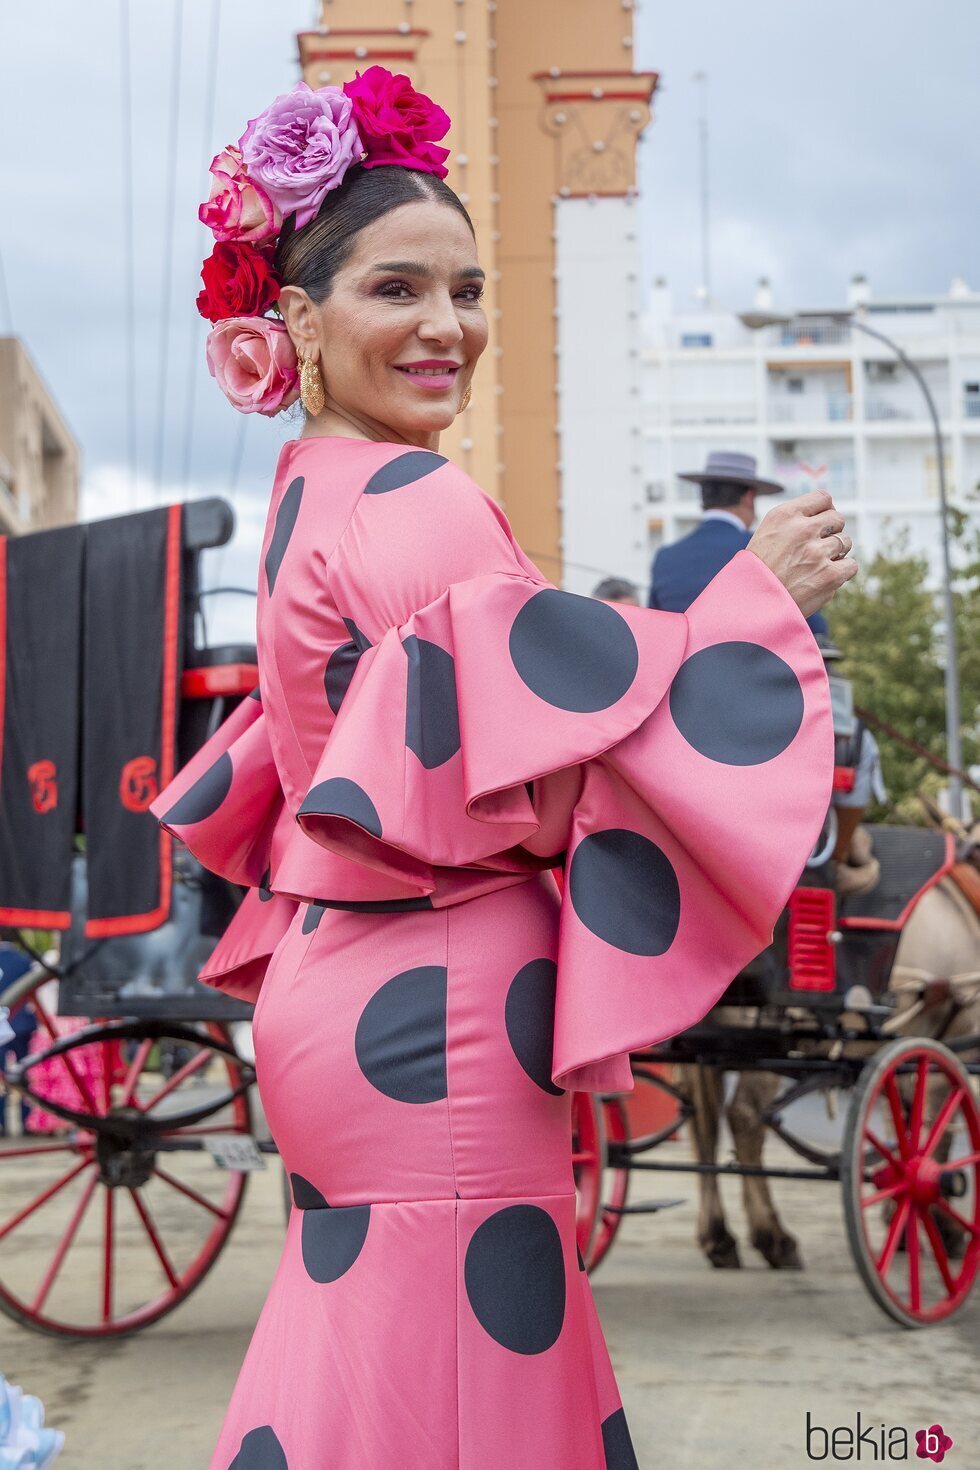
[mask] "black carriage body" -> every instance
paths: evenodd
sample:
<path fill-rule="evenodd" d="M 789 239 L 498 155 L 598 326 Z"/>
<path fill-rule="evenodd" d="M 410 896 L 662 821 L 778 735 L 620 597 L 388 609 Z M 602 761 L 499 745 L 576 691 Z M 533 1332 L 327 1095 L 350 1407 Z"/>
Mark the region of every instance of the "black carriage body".
<path fill-rule="evenodd" d="M 197 976 L 241 900 L 243 891 L 210 873 L 161 829 L 147 807 L 153 798 L 257 681 L 255 645 L 218 649 L 198 647 L 201 552 L 229 541 L 235 523 L 231 508 L 223 500 L 211 499 L 70 528 L 83 570 L 60 554 L 59 531 L 23 537 L 11 549 L 36 575 L 42 597 L 67 568 L 78 584 L 75 610 L 77 656 L 67 661 L 78 677 L 52 685 L 65 709 L 65 728 L 82 713 L 74 750 L 79 770 L 54 866 L 60 873 L 60 913 L 51 927 L 62 930 L 58 1013 L 63 1015 L 225 1021 L 250 1017 L 252 1007 L 199 982 Z M 30 912 L 53 906 L 31 901 L 31 879 L 3 919 L 10 925 L 30 925 Z M 40 689 L 43 669 L 33 671 L 33 686 Z M 37 882 L 50 882 L 37 863 Z M 44 557 L 52 561 L 45 581 Z M 13 753 L 24 744 L 19 731 Z"/>
<path fill-rule="evenodd" d="M 796 892 L 775 926 L 773 943 L 734 979 L 723 998 L 723 1005 L 779 1008 L 811 1006 L 825 1014 L 841 1011 L 857 986 L 864 989 L 873 1003 L 882 1004 L 888 990 L 902 930 L 923 893 L 948 873 L 953 861 L 953 840 L 948 834 L 924 828 L 880 824 L 867 827 L 881 871 L 877 885 L 866 893 L 837 899 L 830 862 L 804 872 Z"/>

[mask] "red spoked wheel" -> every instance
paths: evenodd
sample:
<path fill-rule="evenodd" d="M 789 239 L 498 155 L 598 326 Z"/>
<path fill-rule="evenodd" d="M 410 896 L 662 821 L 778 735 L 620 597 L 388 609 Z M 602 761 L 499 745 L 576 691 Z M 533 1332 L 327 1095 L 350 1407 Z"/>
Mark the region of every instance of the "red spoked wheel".
<path fill-rule="evenodd" d="M 244 1195 L 247 1174 L 223 1166 L 236 1144 L 253 1148 L 248 1091 L 255 1074 L 236 1054 L 226 1027 L 218 1022 L 63 1021 L 56 1016 L 57 983 L 33 970 L 3 995 L 21 1045 L 0 1060 L 0 1310 L 22 1324 L 52 1335 L 89 1338 L 125 1336 L 172 1311 L 204 1278 L 229 1237 Z"/>
<path fill-rule="evenodd" d="M 572 1098 L 572 1158 L 577 1197 L 576 1226 L 577 1244 L 582 1261 L 588 1264 L 599 1214 L 602 1195 L 602 1183 L 606 1160 L 606 1144 L 601 1101 L 593 1093 L 575 1092 Z"/>
<path fill-rule="evenodd" d="M 608 1252 L 622 1221 L 622 1211 L 626 1204 L 629 1187 L 630 1173 L 628 1161 L 617 1152 L 617 1145 L 628 1143 L 630 1136 L 629 1118 L 624 1098 L 618 1094 L 602 1096 L 603 1117 L 607 1149 L 607 1163 L 602 1186 L 602 1199 L 590 1255 L 586 1260 L 590 1272 L 596 1268 Z"/>
<path fill-rule="evenodd" d="M 863 1071 L 855 1092 L 845 1132 L 842 1156 L 842 1182 L 849 1243 L 862 1280 L 881 1309 L 904 1326 L 915 1327 L 946 1320 L 964 1305 L 980 1267 L 980 1112 L 971 1078 L 955 1054 L 937 1041 L 909 1037 L 887 1045 Z"/>

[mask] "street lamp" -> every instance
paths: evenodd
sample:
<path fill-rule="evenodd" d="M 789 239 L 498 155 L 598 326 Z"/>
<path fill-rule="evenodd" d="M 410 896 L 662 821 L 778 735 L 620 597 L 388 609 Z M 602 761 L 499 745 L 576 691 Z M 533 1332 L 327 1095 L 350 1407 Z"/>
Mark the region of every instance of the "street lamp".
<path fill-rule="evenodd" d="M 948 510 L 942 435 L 936 406 L 927 382 L 919 369 L 898 344 L 877 329 L 871 327 L 852 310 L 827 313 L 831 320 L 847 324 L 882 343 L 891 350 L 916 381 L 926 401 L 935 439 L 940 504 L 944 615 L 946 624 L 946 662 L 944 674 L 947 762 L 954 772 L 962 771 L 962 748 L 960 736 L 960 707 L 958 669 L 958 649 L 950 564 Z M 796 319 L 786 314 L 755 310 L 738 314 L 743 325 L 754 331 L 771 326 L 787 326 Z M 949 774 L 949 801 L 952 815 L 962 822 L 967 820 L 962 782 L 959 774 Z"/>

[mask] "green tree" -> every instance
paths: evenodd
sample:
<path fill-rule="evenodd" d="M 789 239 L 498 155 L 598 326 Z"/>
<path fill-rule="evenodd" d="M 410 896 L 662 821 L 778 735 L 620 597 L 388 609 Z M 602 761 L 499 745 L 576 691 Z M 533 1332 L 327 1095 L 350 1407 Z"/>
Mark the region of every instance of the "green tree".
<path fill-rule="evenodd" d="M 938 597 L 929 586 L 927 559 L 909 553 L 907 534 L 900 534 L 882 549 L 835 600 L 830 610 L 831 633 L 846 657 L 842 670 L 854 684 L 855 701 L 941 759 L 946 756 L 942 625 Z M 951 518 L 957 567 L 954 586 L 959 644 L 964 756 L 967 767 L 980 758 L 977 723 L 980 700 L 980 538 L 965 516 L 957 514 Z M 915 794 L 921 787 L 933 793 L 942 782 L 927 761 L 881 733 L 878 737 L 890 800 L 904 819 L 916 819 Z"/>

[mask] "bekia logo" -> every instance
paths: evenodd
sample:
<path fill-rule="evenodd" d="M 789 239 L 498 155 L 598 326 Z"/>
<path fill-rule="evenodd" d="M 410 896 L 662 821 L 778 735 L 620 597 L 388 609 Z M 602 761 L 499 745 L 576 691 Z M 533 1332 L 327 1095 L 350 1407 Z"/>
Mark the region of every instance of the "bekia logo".
<path fill-rule="evenodd" d="M 951 1437 L 944 1433 L 942 1426 L 936 1422 L 928 1429 L 917 1430 L 915 1436 L 917 1445 L 916 1456 L 921 1459 L 927 1459 L 939 1464 L 943 1461 L 947 1452 L 952 1448 L 953 1442 Z"/>
<path fill-rule="evenodd" d="M 808 1460 L 862 1463 L 899 1463 L 908 1461 L 910 1448 L 909 1434 L 903 1426 L 865 1422 L 858 1411 L 853 1425 L 824 1426 L 816 1422 L 808 1410 L 806 1416 L 806 1452 Z M 927 1428 L 915 1431 L 915 1458 L 940 1464 L 953 1446 L 953 1439 L 936 1423 Z"/>

